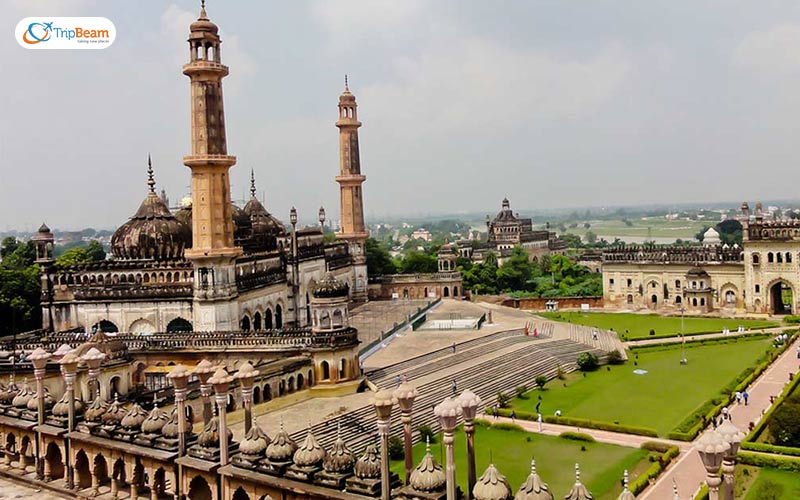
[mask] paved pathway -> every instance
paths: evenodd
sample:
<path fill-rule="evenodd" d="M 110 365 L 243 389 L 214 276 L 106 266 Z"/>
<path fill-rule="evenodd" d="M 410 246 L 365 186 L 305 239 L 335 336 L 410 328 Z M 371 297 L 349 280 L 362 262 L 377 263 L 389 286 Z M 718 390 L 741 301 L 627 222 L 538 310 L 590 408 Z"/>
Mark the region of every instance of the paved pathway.
<path fill-rule="evenodd" d="M 67 497 L 59 496 L 52 492 L 48 492 L 22 485 L 0 477 L 0 500 L 6 500 L 28 498 L 36 497 L 36 500 L 62 500 Z"/>
<path fill-rule="evenodd" d="M 789 381 L 788 373 L 798 373 L 797 347 L 800 341 L 796 340 L 748 389 L 749 397 L 749 405 L 735 403 L 729 408 L 733 423 L 745 432 L 750 422 L 757 423 L 763 413 L 767 411 L 771 404 L 770 397 L 779 395 L 783 388 Z M 673 477 L 677 481 L 681 498 L 691 498 L 705 479 L 705 472 L 698 454 L 693 451 L 682 452 L 677 461 L 660 476 L 656 483 L 642 494 L 639 500 L 659 500 L 671 498 Z"/>
<path fill-rule="evenodd" d="M 725 337 L 739 337 L 751 335 L 760 335 L 767 333 L 776 335 L 788 329 L 797 329 L 796 325 L 791 326 L 777 327 L 764 329 L 748 330 L 742 333 L 732 332 L 726 335 L 722 333 L 688 334 L 685 336 L 687 341 L 702 339 L 713 339 Z M 673 337 L 633 340 L 625 342 L 625 346 L 640 346 L 653 344 L 680 343 L 682 340 L 680 336 Z"/>

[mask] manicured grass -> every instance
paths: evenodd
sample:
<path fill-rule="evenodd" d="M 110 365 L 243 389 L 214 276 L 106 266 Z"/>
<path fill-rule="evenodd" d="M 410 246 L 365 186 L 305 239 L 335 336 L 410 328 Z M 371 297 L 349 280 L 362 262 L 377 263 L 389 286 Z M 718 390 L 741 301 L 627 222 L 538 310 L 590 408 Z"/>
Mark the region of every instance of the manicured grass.
<path fill-rule="evenodd" d="M 746 500 L 795 500 L 800 498 L 800 475 L 796 472 L 765 468 L 761 468 L 755 481 L 744 498 Z M 780 492 L 778 496 L 767 495 L 767 491 Z M 768 483 L 773 483 L 771 487 Z"/>
<path fill-rule="evenodd" d="M 696 409 L 709 399 L 717 395 L 722 388 L 748 367 L 768 349 L 772 349 L 770 339 L 751 339 L 743 338 L 735 341 L 711 343 L 699 346 L 686 346 L 687 365 L 680 365 L 681 346 L 640 349 L 632 351 L 626 364 L 601 368 L 584 376 L 580 371 L 567 375 L 566 380 L 554 379 L 547 383 L 545 391 L 530 391 L 525 400 L 515 399 L 512 404 L 521 410 L 534 412 L 540 395 L 542 399 L 541 412 L 545 415 L 553 415 L 556 410 L 561 410 L 563 417 L 575 417 L 654 429 L 662 437 L 675 428 Z M 637 369 L 646 370 L 646 374 L 640 375 L 633 373 Z"/>
<path fill-rule="evenodd" d="M 556 498 L 563 498 L 575 482 L 574 467 L 577 461 L 581 467 L 581 479 L 598 500 L 614 500 L 621 490 L 619 483 L 625 469 L 632 471 L 635 477 L 646 469 L 648 452 L 644 450 L 600 443 L 592 443 L 573 441 L 553 436 L 548 436 L 514 430 L 503 430 L 480 426 L 475 430 L 477 477 L 484 472 L 491 459 L 500 472 L 506 476 L 514 494 L 530 473 L 530 461 L 533 456 L 537 461 L 537 471 L 544 481 L 548 483 Z M 463 493 L 467 491 L 466 443 L 463 432 L 458 431 L 455 436 L 456 476 Z M 444 466 L 444 450 L 440 434 L 437 443 L 430 445 L 438 463 Z M 418 465 L 425 452 L 425 443 L 419 443 L 414 448 L 414 466 Z M 404 467 L 402 461 L 392 461 L 392 470 L 404 478 Z"/>
<path fill-rule="evenodd" d="M 676 334 L 681 333 L 681 317 L 668 317 L 651 314 L 611 313 L 585 313 L 577 312 L 562 312 L 536 313 L 541 316 L 553 320 L 596 327 L 604 329 L 612 329 L 620 335 L 629 339 L 648 338 L 650 330 L 655 330 L 655 335 Z M 756 320 L 751 320 L 716 318 L 684 317 L 684 332 L 688 334 L 693 333 L 710 332 L 719 333 L 726 327 L 735 332 L 739 325 L 752 329 L 779 326 L 775 322 Z"/>

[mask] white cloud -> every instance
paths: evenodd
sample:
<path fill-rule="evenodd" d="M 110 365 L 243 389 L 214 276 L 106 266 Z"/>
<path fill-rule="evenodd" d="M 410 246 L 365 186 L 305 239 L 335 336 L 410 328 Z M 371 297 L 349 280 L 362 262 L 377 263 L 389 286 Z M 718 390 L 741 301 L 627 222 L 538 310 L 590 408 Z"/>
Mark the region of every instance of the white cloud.
<path fill-rule="evenodd" d="M 734 50 L 734 61 L 737 65 L 746 69 L 763 70 L 775 72 L 784 72 L 797 70 L 800 66 L 800 25 L 794 24 L 782 24 L 767 30 L 750 32 Z"/>

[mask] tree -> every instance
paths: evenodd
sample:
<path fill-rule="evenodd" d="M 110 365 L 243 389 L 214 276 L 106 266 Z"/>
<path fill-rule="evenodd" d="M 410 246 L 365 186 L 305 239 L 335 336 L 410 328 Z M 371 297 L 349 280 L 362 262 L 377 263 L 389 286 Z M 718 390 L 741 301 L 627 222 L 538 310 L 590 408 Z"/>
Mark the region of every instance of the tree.
<path fill-rule="evenodd" d="M 598 368 L 599 362 L 597 356 L 589 352 L 585 352 L 580 354 L 577 358 L 577 365 L 581 371 L 592 371 Z"/>
<path fill-rule="evenodd" d="M 567 248 L 581 248 L 583 245 L 581 238 L 575 234 L 566 233 L 559 235 L 559 239 L 563 241 Z"/>
<path fill-rule="evenodd" d="M 515 247 L 512 251 L 511 255 L 497 272 L 497 282 L 499 287 L 503 290 L 511 291 L 526 290 L 530 287 L 533 274 L 534 265 L 530 262 L 527 252 L 521 247 Z"/>
<path fill-rule="evenodd" d="M 426 253 L 427 252 L 413 251 L 409 251 L 400 263 L 400 273 L 433 273 L 437 271 L 438 267 L 437 256 Z"/>
<path fill-rule="evenodd" d="M 365 246 L 365 251 L 367 262 L 368 276 L 377 276 L 394 274 L 398 271 L 387 249 L 379 242 L 373 238 L 367 238 Z"/>
<path fill-rule="evenodd" d="M 783 446 L 800 447 L 800 393 L 795 393 L 786 399 L 774 412 L 770 420 L 769 427 L 770 434 L 775 444 Z"/>
<path fill-rule="evenodd" d="M 597 235 L 592 231 L 587 231 L 585 235 L 585 238 L 588 244 L 595 244 L 597 241 Z"/>
<path fill-rule="evenodd" d="M 741 245 L 743 241 L 743 226 L 737 219 L 727 219 L 715 225 L 715 230 L 719 233 L 721 242 L 730 245 L 737 244 Z"/>
<path fill-rule="evenodd" d="M 106 257 L 106 253 L 102 246 L 99 242 L 92 240 L 86 245 L 71 248 L 60 255 L 56 260 L 56 266 L 61 267 L 104 260 Z"/>
<path fill-rule="evenodd" d="M 546 384 L 548 380 L 546 376 L 542 375 L 540 375 L 535 378 L 535 382 L 537 386 L 538 386 L 540 390 L 544 390 Z"/>

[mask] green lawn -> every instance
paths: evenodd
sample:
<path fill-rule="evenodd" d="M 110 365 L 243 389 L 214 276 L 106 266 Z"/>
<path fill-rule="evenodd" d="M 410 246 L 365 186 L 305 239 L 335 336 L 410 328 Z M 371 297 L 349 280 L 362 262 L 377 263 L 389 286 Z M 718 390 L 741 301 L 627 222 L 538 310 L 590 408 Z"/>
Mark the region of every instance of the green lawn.
<path fill-rule="evenodd" d="M 548 319 L 613 330 L 622 336 L 632 339 L 649 337 L 650 329 L 655 330 L 656 335 L 672 334 L 681 333 L 681 317 L 669 317 L 652 314 L 610 313 L 587 313 L 577 312 L 553 312 L 537 314 Z M 684 322 L 684 333 L 719 332 L 726 327 L 735 331 L 740 324 L 746 328 L 761 328 L 778 326 L 776 322 L 754 320 L 715 318 L 685 317 Z"/>
<path fill-rule="evenodd" d="M 800 498 L 800 474 L 792 471 L 784 471 L 775 469 L 761 468 L 755 481 L 748 491 L 745 500 L 795 500 Z"/>
<path fill-rule="evenodd" d="M 599 443 L 586 443 L 521 431 L 496 429 L 480 426 L 475 431 L 477 475 L 481 475 L 490 462 L 490 454 L 495 465 L 507 478 L 514 494 L 530 472 L 530 459 L 535 456 L 537 463 L 537 471 L 544 481 L 549 484 L 556 498 L 564 498 L 575 481 L 574 470 L 575 461 L 581 464 L 581 479 L 598 500 L 611 500 L 616 498 L 621 490 L 619 483 L 625 469 L 632 471 L 633 478 L 645 470 L 648 465 L 646 450 Z M 466 494 L 467 487 L 466 444 L 463 432 L 457 431 L 455 438 L 456 470 L 458 484 Z M 437 443 L 430 445 L 438 463 L 444 466 L 444 453 L 440 435 Z M 414 446 L 414 467 L 418 464 L 425 452 L 424 442 Z M 392 461 L 392 470 L 404 478 L 404 467 L 402 461 Z"/>
<path fill-rule="evenodd" d="M 711 398 L 771 347 L 770 339 L 745 339 L 693 347 L 687 345 L 686 354 L 688 365 L 680 365 L 681 346 L 632 350 L 627 364 L 602 368 L 585 376 L 580 372 L 569 374 L 564 381 L 555 379 L 548 383 L 545 391 L 530 391 L 526 400 L 515 399 L 512 404 L 520 410 L 534 412 L 538 397 L 542 397 L 541 413 L 551 415 L 557 410 L 561 410 L 562 416 L 582 418 L 654 429 L 662 437 L 675 428 L 698 407 Z M 647 370 L 646 374 L 634 374 L 636 369 Z"/>

